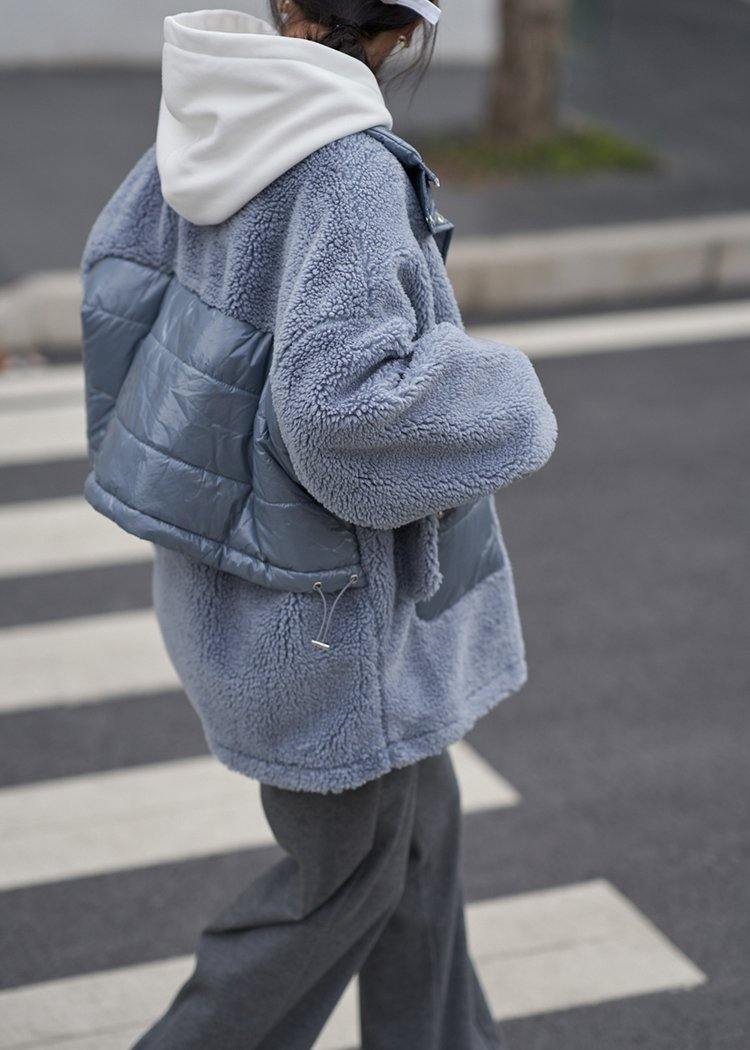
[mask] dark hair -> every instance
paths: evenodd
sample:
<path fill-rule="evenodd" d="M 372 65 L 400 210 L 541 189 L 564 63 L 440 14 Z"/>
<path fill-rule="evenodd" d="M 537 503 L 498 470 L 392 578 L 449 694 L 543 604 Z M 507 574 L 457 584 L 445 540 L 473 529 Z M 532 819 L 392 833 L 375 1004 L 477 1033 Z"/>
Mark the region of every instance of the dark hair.
<path fill-rule="evenodd" d="M 398 74 L 417 73 L 420 78 L 426 69 L 432 56 L 435 42 L 435 29 L 410 8 L 396 4 L 387 4 L 377 0 L 291 0 L 298 13 L 298 20 L 321 25 L 326 31 L 321 35 L 314 38 L 317 42 L 356 58 L 372 69 L 365 47 L 366 42 L 382 32 L 410 28 L 416 22 L 421 22 L 421 40 L 414 61 Z M 277 29 L 282 32 L 286 22 L 282 15 L 280 0 L 270 0 L 271 13 Z"/>

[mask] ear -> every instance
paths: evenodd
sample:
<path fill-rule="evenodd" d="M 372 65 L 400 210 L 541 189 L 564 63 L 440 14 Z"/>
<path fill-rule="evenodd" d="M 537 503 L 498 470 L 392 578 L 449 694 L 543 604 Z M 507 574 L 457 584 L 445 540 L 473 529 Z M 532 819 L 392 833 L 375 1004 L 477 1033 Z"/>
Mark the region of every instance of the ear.
<path fill-rule="evenodd" d="M 415 21 L 410 25 L 400 30 L 399 33 L 398 40 L 403 40 L 403 45 L 404 49 L 408 49 L 411 45 L 415 33 L 419 25 L 419 21 Z"/>
<path fill-rule="evenodd" d="M 402 32 L 405 36 L 407 40 L 407 46 L 411 46 L 410 45 L 419 25 L 419 20 L 416 20 L 409 26 L 405 28 Z"/>

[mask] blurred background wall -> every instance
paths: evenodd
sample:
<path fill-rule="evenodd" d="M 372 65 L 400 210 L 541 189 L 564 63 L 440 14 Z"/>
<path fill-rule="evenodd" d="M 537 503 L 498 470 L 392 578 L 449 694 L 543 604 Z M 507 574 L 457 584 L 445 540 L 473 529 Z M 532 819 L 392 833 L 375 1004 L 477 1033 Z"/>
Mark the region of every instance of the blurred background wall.
<path fill-rule="evenodd" d="M 56 0 L 3 0 L 1 5 L 3 29 L 0 38 L 0 67 L 16 67 L 25 65 L 82 63 L 155 64 L 160 56 L 160 23 L 165 16 L 184 10 L 222 6 L 231 7 L 266 17 L 267 5 L 263 0 L 239 0 L 233 3 L 215 4 L 174 0 L 69 0 L 62 4 Z M 496 0 L 455 0 L 446 4 L 436 59 L 445 63 L 481 63 L 489 61 L 494 53 Z"/>

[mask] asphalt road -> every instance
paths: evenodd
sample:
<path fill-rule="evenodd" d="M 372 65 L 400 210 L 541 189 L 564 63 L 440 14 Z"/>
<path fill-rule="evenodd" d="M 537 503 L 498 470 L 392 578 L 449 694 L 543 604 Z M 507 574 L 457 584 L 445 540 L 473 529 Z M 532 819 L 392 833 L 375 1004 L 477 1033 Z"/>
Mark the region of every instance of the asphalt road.
<path fill-rule="evenodd" d="M 510 1050 L 743 1050 L 750 1046 L 750 715 L 748 496 L 750 344 L 743 342 L 540 360 L 537 367 L 560 422 L 560 447 L 546 470 L 498 495 L 498 505 L 516 574 L 532 673 L 527 687 L 480 722 L 468 742 L 517 791 L 519 802 L 470 810 L 466 815 L 465 875 L 471 907 L 538 891 L 564 890 L 604 879 L 707 979 L 688 990 L 657 983 L 643 994 L 618 993 L 613 955 L 601 957 L 602 979 L 615 988 L 593 1005 L 564 1004 L 541 1012 L 518 1011 L 502 1025 Z M 0 1009 L 17 1010 L 16 991 L 190 953 L 200 926 L 276 853 L 262 845 L 123 865 L 114 855 L 90 874 L 4 881 L 0 899 Z M 0 686 L 0 821 L 9 803 L 33 807 L 35 790 L 63 798 L 72 784 L 123 772 L 157 771 L 157 786 L 177 761 L 206 754 L 199 726 L 180 690 L 165 684 L 117 693 L 115 650 L 107 696 L 53 703 L 38 695 L 34 667 Z M 147 563 L 103 563 L 0 577 L 0 647 L 7 657 L 36 636 L 42 679 L 56 630 L 83 623 L 89 632 L 109 614 L 138 617 L 150 604 Z M 9 464 L 0 467 L 0 518 L 26 504 L 32 524 L 59 498 L 78 495 L 85 467 L 80 457 Z M 582 954 L 572 954 L 571 973 L 551 971 L 550 987 L 573 985 Z M 0 382 L 0 413 L 39 411 L 26 397 L 9 407 Z M 36 856 L 32 830 L 27 863 L 48 871 L 49 856 Z M 18 547 L 30 541 L 19 526 Z"/>

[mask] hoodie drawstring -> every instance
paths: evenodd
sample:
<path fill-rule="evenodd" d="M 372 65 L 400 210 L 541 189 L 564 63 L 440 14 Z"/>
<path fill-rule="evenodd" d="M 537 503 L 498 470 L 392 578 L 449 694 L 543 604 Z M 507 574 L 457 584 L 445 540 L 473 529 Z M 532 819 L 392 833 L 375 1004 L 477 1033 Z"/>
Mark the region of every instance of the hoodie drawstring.
<path fill-rule="evenodd" d="M 318 633 L 319 638 L 312 638 L 311 643 L 314 647 L 323 651 L 328 651 L 331 647 L 324 639 L 329 628 L 334 611 L 340 599 L 349 587 L 358 581 L 359 578 L 357 574 L 352 574 L 346 584 L 338 593 L 333 603 L 329 613 L 327 601 L 322 582 L 318 581 L 314 584 L 313 588 L 320 596 L 323 602 L 323 618 Z"/>

